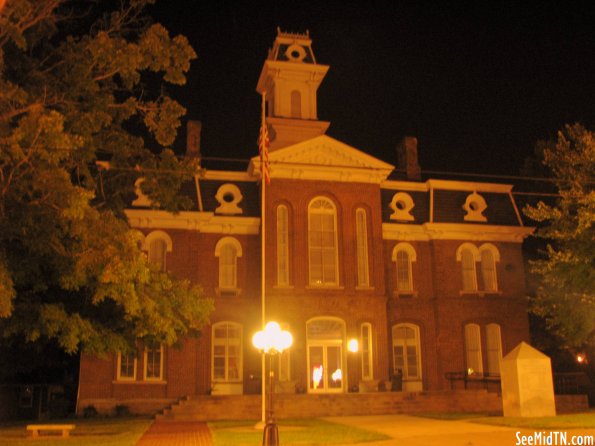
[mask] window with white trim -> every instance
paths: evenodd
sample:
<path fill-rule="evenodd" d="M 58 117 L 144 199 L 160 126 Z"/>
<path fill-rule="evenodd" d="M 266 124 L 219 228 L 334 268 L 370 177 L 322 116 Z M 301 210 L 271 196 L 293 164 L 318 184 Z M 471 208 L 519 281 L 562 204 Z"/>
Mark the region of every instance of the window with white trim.
<path fill-rule="evenodd" d="M 405 323 L 392 326 L 393 367 L 393 373 L 396 374 L 402 373 L 403 380 L 421 380 L 420 338 L 418 325 Z"/>
<path fill-rule="evenodd" d="M 166 267 L 166 258 L 167 252 L 172 252 L 172 241 L 170 236 L 164 231 L 156 230 L 148 234 L 145 238 L 142 245 L 143 250 L 147 251 L 147 257 L 149 262 L 157 266 L 160 271 L 165 271 Z"/>
<path fill-rule="evenodd" d="M 466 324 L 464 328 L 465 334 L 465 343 L 466 361 L 467 373 L 470 375 L 483 373 L 483 367 L 481 347 L 481 343 L 480 326 L 476 324 Z"/>
<path fill-rule="evenodd" d="M 323 197 L 317 197 L 310 202 L 308 209 L 308 235 L 309 257 L 309 283 L 314 286 L 339 285 L 338 274 L 338 265 L 337 218 L 335 205 L 328 199 Z"/>
<path fill-rule="evenodd" d="M 486 326 L 486 336 L 487 358 L 487 371 L 489 375 L 496 376 L 500 376 L 500 361 L 502 357 L 501 332 L 500 324 L 491 323 Z"/>
<path fill-rule="evenodd" d="M 498 249 L 493 245 L 489 243 L 485 243 L 478 248 L 472 243 L 463 243 L 457 250 L 456 256 L 457 261 L 461 262 L 462 280 L 462 292 L 467 293 L 479 292 L 480 294 L 497 292 L 498 288 L 496 266 L 496 262 L 500 262 L 500 255 Z M 476 266 L 476 262 L 480 262 L 480 272 L 478 273 Z"/>
<path fill-rule="evenodd" d="M 369 286 L 369 271 L 368 248 L 367 217 L 365 209 L 359 207 L 356 211 L 356 249 L 358 281 L 358 286 L 363 287 Z"/>
<path fill-rule="evenodd" d="M 238 382 L 242 381 L 242 325 L 231 322 L 221 322 L 212 325 L 212 380 L 215 382 Z"/>
<path fill-rule="evenodd" d="M 363 323 L 361 326 L 361 349 L 362 371 L 362 380 L 372 380 L 373 378 L 372 341 L 372 331 L 370 323 Z"/>
<path fill-rule="evenodd" d="M 117 380 L 128 381 L 136 380 L 137 360 L 136 353 L 132 352 L 128 353 L 123 353 L 119 352 L 117 358 Z"/>
<path fill-rule="evenodd" d="M 487 292 L 494 292 L 498 291 L 497 273 L 496 266 L 496 262 L 499 262 L 500 256 L 498 249 L 492 244 L 487 243 L 480 246 L 479 248 L 481 263 L 481 268 L 483 285 L 483 289 Z"/>
<path fill-rule="evenodd" d="M 215 250 L 215 254 L 219 259 L 219 289 L 222 291 L 237 291 L 237 259 L 242 256 L 242 247 L 238 240 L 232 237 L 224 237 L 218 241 Z"/>
<path fill-rule="evenodd" d="M 163 345 L 159 343 L 149 343 L 145 346 L 144 353 L 144 379 L 148 381 L 155 380 L 163 380 Z"/>
<path fill-rule="evenodd" d="M 416 254 L 415 250 L 411 244 L 403 242 L 400 242 L 393 248 L 392 259 L 395 263 L 396 269 L 396 292 L 399 294 L 411 294 L 414 290 L 413 283 L 412 262 L 416 261 Z"/>
<path fill-rule="evenodd" d="M 288 225 L 288 209 L 286 205 L 279 205 L 277 208 L 277 284 L 281 286 L 285 286 L 289 285 L 289 248 Z"/>

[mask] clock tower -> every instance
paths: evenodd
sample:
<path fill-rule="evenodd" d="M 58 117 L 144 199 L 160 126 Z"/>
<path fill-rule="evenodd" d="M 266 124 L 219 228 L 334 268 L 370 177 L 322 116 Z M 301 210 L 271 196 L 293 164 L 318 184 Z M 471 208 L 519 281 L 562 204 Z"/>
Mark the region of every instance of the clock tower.
<path fill-rule="evenodd" d="M 311 46 L 311 41 L 308 30 L 305 34 L 283 32 L 277 27 L 277 36 L 264 64 L 259 78 L 256 90 L 260 93 L 266 93 L 267 107 L 267 121 L 270 127 L 270 151 L 316 137 L 325 133 L 330 123 L 325 121 L 319 121 L 317 115 L 317 90 L 330 66 L 317 64 Z"/>

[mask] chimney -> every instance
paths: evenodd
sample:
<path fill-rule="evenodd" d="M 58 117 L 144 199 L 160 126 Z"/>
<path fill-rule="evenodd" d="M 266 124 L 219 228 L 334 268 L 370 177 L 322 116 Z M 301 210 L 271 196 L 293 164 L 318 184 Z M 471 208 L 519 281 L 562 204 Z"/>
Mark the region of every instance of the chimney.
<path fill-rule="evenodd" d="M 187 124 L 187 138 L 186 157 L 191 158 L 200 158 L 200 143 L 202 124 L 200 121 L 194 120 L 189 120 Z"/>
<path fill-rule="evenodd" d="M 397 147 L 397 168 L 403 176 L 403 173 L 407 180 L 421 180 L 421 170 L 418 163 L 417 144 L 418 142 L 416 137 L 406 136 L 402 140 Z"/>

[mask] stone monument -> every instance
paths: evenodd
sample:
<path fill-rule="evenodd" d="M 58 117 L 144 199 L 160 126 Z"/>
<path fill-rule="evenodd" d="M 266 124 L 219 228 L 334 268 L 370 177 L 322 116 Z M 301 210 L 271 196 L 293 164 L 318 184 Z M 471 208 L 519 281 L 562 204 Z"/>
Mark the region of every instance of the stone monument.
<path fill-rule="evenodd" d="M 523 341 L 501 360 L 501 380 L 503 407 L 504 416 L 511 417 L 540 417 L 556 415 L 554 393 L 550 358 Z"/>

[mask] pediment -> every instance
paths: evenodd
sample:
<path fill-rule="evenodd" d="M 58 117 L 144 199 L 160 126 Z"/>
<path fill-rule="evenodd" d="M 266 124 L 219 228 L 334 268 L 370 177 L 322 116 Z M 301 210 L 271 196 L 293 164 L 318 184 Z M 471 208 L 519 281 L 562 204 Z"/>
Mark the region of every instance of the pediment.
<path fill-rule="evenodd" d="M 371 182 L 375 183 L 385 180 L 394 168 L 394 166 L 367 154 L 359 150 L 326 135 L 321 136 L 270 152 L 269 157 L 271 178 L 289 178 L 312 179 L 336 181 Z M 251 159 L 251 167 L 254 173 L 259 173 L 259 157 L 257 156 Z"/>

